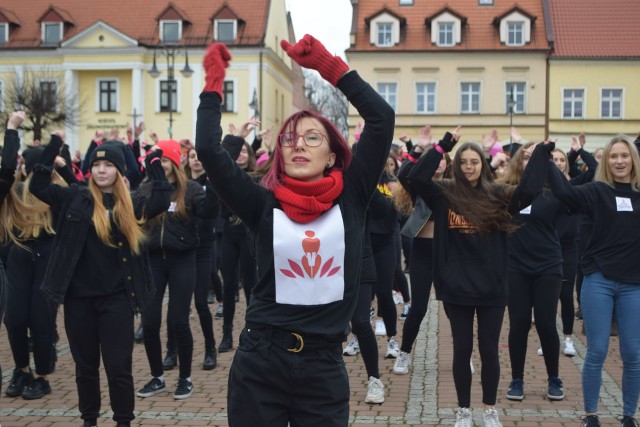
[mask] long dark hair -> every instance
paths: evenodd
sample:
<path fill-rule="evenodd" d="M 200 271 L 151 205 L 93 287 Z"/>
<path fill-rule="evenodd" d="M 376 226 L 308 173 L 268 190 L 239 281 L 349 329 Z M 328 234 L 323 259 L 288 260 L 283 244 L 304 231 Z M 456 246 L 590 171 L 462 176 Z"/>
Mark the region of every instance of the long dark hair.
<path fill-rule="evenodd" d="M 475 143 L 468 142 L 462 144 L 458 149 L 453 160 L 453 180 L 434 181 L 445 188 L 445 193 L 455 211 L 463 216 L 482 233 L 488 233 L 496 231 L 502 231 L 511 232 L 518 228 L 511 223 L 511 217 L 507 209 L 514 187 L 494 183 L 492 174 L 480 146 Z M 461 167 L 461 157 L 462 153 L 469 150 L 476 152 L 481 160 L 482 169 L 477 183 L 474 187 L 465 176 Z"/>

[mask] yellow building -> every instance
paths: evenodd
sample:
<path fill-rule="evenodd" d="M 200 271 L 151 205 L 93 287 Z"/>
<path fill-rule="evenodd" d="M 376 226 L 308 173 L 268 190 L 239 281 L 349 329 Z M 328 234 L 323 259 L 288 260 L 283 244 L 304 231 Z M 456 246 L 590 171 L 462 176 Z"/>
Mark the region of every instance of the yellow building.
<path fill-rule="evenodd" d="M 636 0 L 617 0 L 613 2 L 589 2 L 588 7 L 582 0 L 550 0 L 551 14 L 553 18 L 553 51 L 549 59 L 549 135 L 561 141 L 561 146 L 568 146 L 571 136 L 584 131 L 587 136 L 587 149 L 592 151 L 608 142 L 615 134 L 623 133 L 635 138 L 640 131 L 640 32 L 628 29 L 637 27 L 640 17 L 640 6 Z"/>
<path fill-rule="evenodd" d="M 351 32 L 351 45 L 346 54 L 350 64 L 383 95 L 396 111 L 396 138 L 405 133 L 415 139 L 423 125 L 431 125 L 436 138 L 458 125 L 462 125 L 463 140 L 479 141 L 494 128 L 498 130 L 500 140 L 508 143 L 510 122 L 516 126 L 525 139 L 541 139 L 545 136 L 546 102 L 546 62 L 550 47 L 548 42 L 542 0 L 529 0 L 508 2 L 488 0 L 452 0 L 433 2 L 406 0 L 387 2 L 383 0 L 351 0 L 353 8 L 353 24 Z M 358 120 L 356 110 L 350 109 L 350 126 Z"/>
<path fill-rule="evenodd" d="M 0 109 L 11 109 L 6 100 L 14 82 L 30 78 L 42 92 L 68 99 L 77 99 L 78 110 L 67 129 L 67 143 L 73 148 L 86 149 L 96 130 L 125 129 L 127 123 L 145 121 L 147 131 L 143 138 L 148 139 L 151 130 L 164 140 L 172 133 L 174 139 L 194 139 L 196 112 L 205 77 L 201 61 L 208 45 L 215 41 L 225 42 L 233 57 L 224 82 L 223 131 L 232 123 L 239 126 L 258 112 L 263 127 L 278 126 L 293 110 L 296 73 L 290 60 L 279 45 L 280 39 L 292 39 L 292 28 L 283 0 L 253 0 L 250 7 L 242 0 L 211 1 L 179 0 L 154 2 L 61 0 L 31 0 L 27 8 L 20 0 L 3 0 L 0 7 Z M 46 128 L 45 142 L 53 129 Z M 25 135 L 29 144 L 31 135 Z"/>

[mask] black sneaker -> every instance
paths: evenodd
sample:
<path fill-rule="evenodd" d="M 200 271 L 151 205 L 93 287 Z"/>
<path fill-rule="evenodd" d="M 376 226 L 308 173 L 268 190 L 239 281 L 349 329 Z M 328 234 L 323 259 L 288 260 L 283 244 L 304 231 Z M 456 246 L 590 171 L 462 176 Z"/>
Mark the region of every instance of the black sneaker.
<path fill-rule="evenodd" d="M 22 394 L 23 399 L 32 400 L 41 398 L 51 393 L 51 388 L 49 383 L 46 379 L 42 377 L 38 377 L 30 382 L 30 383 L 24 390 Z"/>
<path fill-rule="evenodd" d="M 564 397 L 563 385 L 562 380 L 558 377 L 550 377 L 548 380 L 548 393 L 547 395 L 550 400 L 563 400 L 565 396 Z"/>
<path fill-rule="evenodd" d="M 150 397 L 155 395 L 166 390 L 166 386 L 165 382 L 155 377 L 150 381 L 141 389 L 137 393 L 137 397 Z"/>
<path fill-rule="evenodd" d="M 576 310 L 575 317 L 580 320 L 584 319 L 583 318 L 583 315 L 581 307 L 578 307 L 577 312 Z"/>
<path fill-rule="evenodd" d="M 188 379 L 179 378 L 175 393 L 174 392 L 173 398 L 178 400 L 182 399 L 186 399 L 192 395 L 193 387 L 192 383 Z"/>
<path fill-rule="evenodd" d="M 582 418 L 582 427 L 601 427 L 598 416 L 596 415 L 590 415 Z"/>
<path fill-rule="evenodd" d="M 178 358 L 177 353 L 170 352 L 166 352 L 168 353 L 163 361 L 163 368 L 165 371 L 174 369 L 177 365 L 177 360 Z"/>
<path fill-rule="evenodd" d="M 83 427 L 96 427 L 97 425 L 97 419 L 88 419 L 83 421 Z"/>
<path fill-rule="evenodd" d="M 217 364 L 217 352 L 215 348 L 215 343 L 214 346 L 211 348 L 205 351 L 205 356 L 203 364 L 203 370 L 211 370 L 216 368 Z"/>
<path fill-rule="evenodd" d="M 621 423 L 621 427 L 638 427 L 639 425 L 637 421 L 635 418 L 627 416 L 623 416 L 620 420 Z"/>
<path fill-rule="evenodd" d="M 507 392 L 506 397 L 510 400 L 522 401 L 524 398 L 524 383 L 522 379 L 513 379 L 511 382 Z"/>
<path fill-rule="evenodd" d="M 15 367 L 12 378 L 5 392 L 7 396 L 12 397 L 16 397 L 22 395 L 25 389 L 34 379 L 31 369 L 27 372 L 23 372 L 23 371 Z"/>

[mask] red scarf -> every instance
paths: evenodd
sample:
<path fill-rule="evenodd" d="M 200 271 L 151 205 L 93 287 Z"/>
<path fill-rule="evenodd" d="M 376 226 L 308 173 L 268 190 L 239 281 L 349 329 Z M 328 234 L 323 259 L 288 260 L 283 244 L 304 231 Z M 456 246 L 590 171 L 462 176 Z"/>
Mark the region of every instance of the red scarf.
<path fill-rule="evenodd" d="M 285 175 L 283 183 L 275 189 L 274 194 L 275 198 L 280 202 L 281 206 L 287 217 L 299 223 L 308 223 L 316 219 L 324 212 L 331 208 L 335 199 L 340 195 L 343 189 L 343 177 L 341 171 L 333 171 L 327 176 L 317 181 L 311 182 L 304 182 L 289 177 Z"/>

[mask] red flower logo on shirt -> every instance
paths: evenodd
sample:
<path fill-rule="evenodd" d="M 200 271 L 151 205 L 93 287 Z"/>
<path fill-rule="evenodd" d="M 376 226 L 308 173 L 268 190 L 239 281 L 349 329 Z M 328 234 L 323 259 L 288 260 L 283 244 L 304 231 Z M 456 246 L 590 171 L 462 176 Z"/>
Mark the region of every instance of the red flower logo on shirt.
<path fill-rule="evenodd" d="M 315 232 L 308 230 L 304 232 L 307 237 L 302 240 L 302 247 L 304 254 L 301 259 L 302 268 L 295 260 L 288 259 L 291 270 L 281 269 L 282 274 L 290 278 L 295 278 L 298 276 L 304 278 L 305 274 L 310 278 L 315 278 L 319 272 L 319 277 L 330 277 L 334 275 L 340 270 L 341 266 L 337 266 L 332 268 L 334 257 L 329 258 L 323 265 L 321 256 L 318 252 L 320 247 L 320 240 L 315 236 Z"/>

